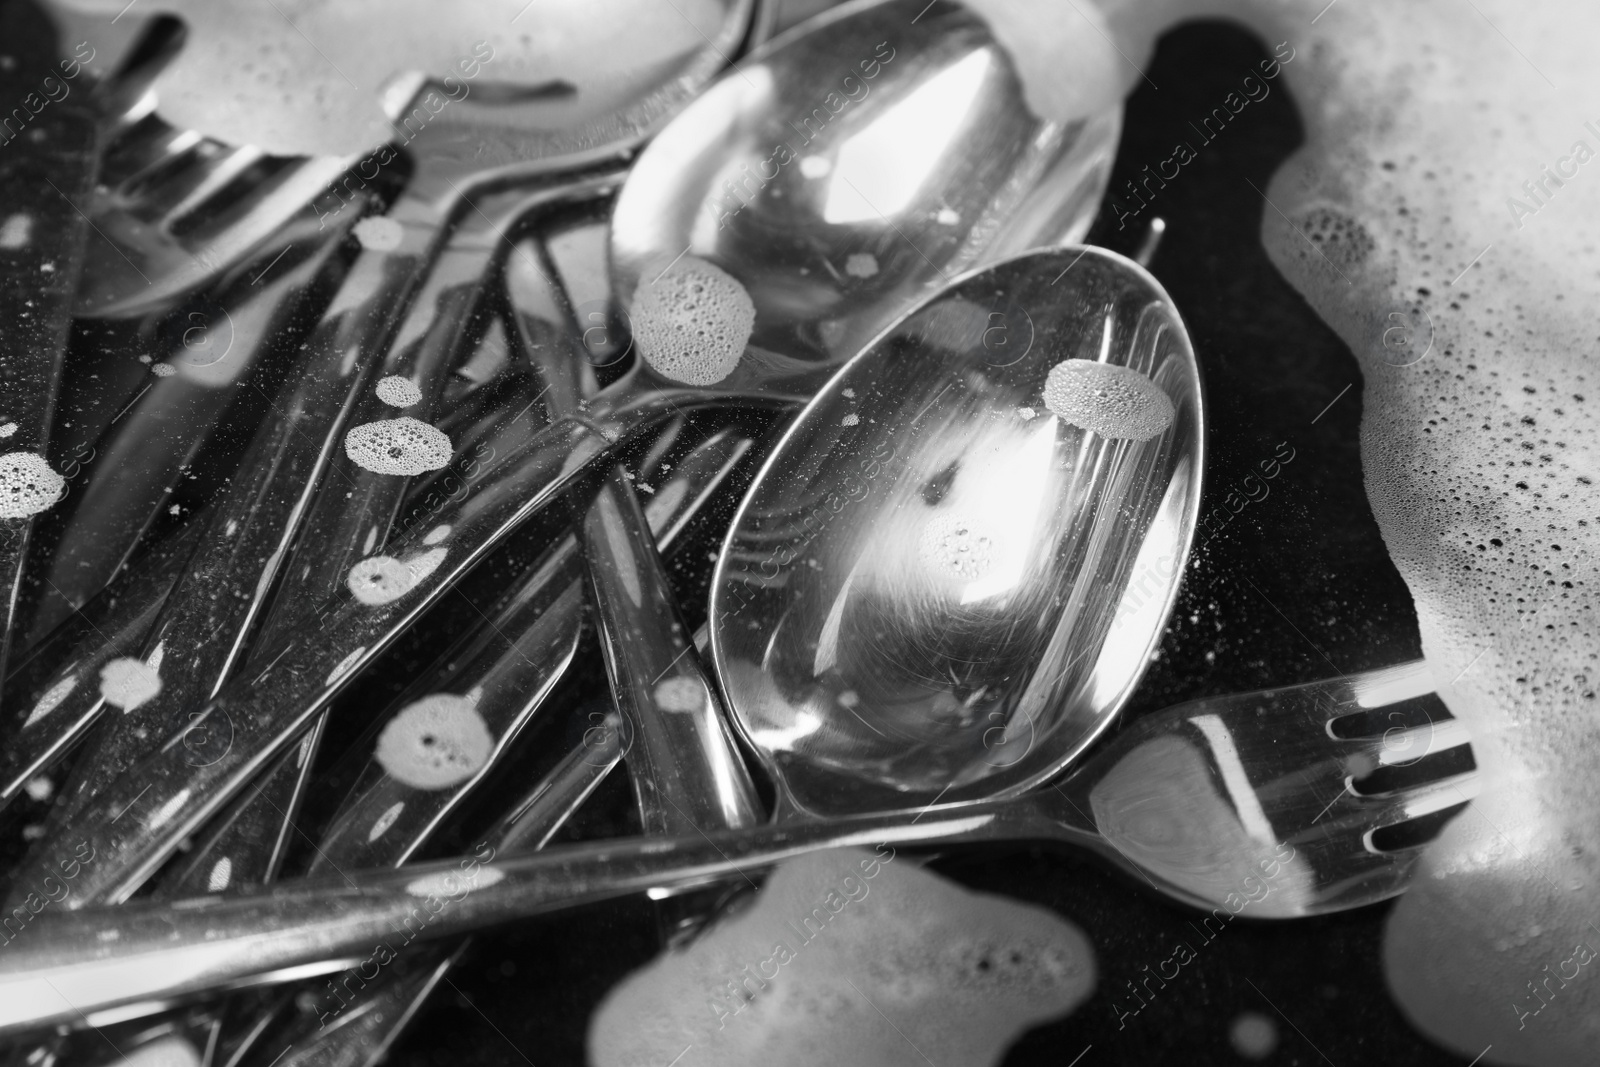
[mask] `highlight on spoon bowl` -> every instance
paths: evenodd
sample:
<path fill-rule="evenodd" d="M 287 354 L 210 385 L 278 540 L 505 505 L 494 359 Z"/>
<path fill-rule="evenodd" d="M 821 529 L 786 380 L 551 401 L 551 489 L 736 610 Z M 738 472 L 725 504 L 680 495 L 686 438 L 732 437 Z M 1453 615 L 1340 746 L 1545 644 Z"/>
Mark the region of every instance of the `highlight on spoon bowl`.
<path fill-rule="evenodd" d="M 749 742 L 771 760 L 787 802 L 817 815 L 1014 795 L 1052 776 L 1081 753 L 1112 720 L 1139 679 L 1165 625 L 1197 523 L 1204 450 L 1200 379 L 1188 335 L 1170 297 L 1138 264 L 1105 250 L 1085 247 L 1029 253 L 956 280 L 869 345 L 804 410 L 764 466 L 730 529 L 712 585 L 712 644 L 716 665 Z"/>

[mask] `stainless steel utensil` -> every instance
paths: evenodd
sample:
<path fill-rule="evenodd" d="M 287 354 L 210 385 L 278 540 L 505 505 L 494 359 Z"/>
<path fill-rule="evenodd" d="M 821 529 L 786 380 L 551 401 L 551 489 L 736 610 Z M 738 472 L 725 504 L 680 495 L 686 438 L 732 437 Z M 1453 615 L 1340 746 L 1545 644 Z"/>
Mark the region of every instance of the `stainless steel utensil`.
<path fill-rule="evenodd" d="M 204 769 L 188 767 L 174 744 L 131 768 L 83 823 L 113 860 L 85 874 L 108 900 L 122 899 L 190 832 L 290 742 L 343 683 L 513 528 L 549 500 L 587 464 L 604 457 L 616 443 L 684 407 L 733 401 L 769 405 L 802 402 L 826 381 L 845 354 L 819 345 L 781 355 L 752 345 L 737 370 L 714 388 L 689 387 L 664 380 L 641 366 L 599 397 L 588 413 L 544 432 L 419 529 L 397 539 L 388 553 L 401 560 L 442 547 L 445 559 L 397 599 L 377 607 L 342 597 L 328 606 L 320 639 L 268 651 L 271 671 L 218 695 L 192 722 L 226 724 L 234 739 L 230 751 Z M 1102 136 L 1113 117 L 1063 131 L 1041 122 L 972 121 L 937 155 L 895 161 L 915 195 L 887 216 L 828 223 L 826 200 L 813 194 L 795 225 L 809 222 L 825 257 L 860 250 L 865 236 L 876 242 L 902 237 L 926 255 L 953 262 L 980 255 L 967 242 L 999 230 L 1022 201 L 1032 203 L 1025 219 L 1043 229 L 1006 238 L 1016 246 L 1055 240 L 1086 224 L 1097 198 L 1080 187 L 1032 187 L 1047 167 L 1015 142 L 1019 136 L 1053 145 L 1048 159 L 1071 153 L 1069 139 L 1093 159 L 1108 158 L 1113 139 Z M 858 41 L 891 38 L 906 62 L 883 68 L 871 98 L 878 102 L 826 127 L 812 147 L 826 161 L 873 147 L 883 152 L 924 128 L 920 113 L 895 106 L 959 67 L 984 70 L 956 97 L 975 118 L 1025 108 L 1009 59 L 979 19 L 958 9 L 916 22 L 907 3 L 851 8 L 812 31 L 819 36 L 775 41 L 753 64 L 727 77 L 823 78 L 858 69 L 852 49 Z M 781 122 L 794 98 L 765 96 L 741 101 L 724 92 L 714 98 L 733 110 L 727 121 L 742 123 L 741 107 L 766 121 Z M 897 252 L 885 270 L 938 282 L 943 268 Z M 886 323 L 899 309 L 868 303 L 838 321 Z M 919 241 L 948 226 L 941 203 L 956 213 L 959 238 Z M 979 168 L 976 179 L 969 163 L 992 157 L 1012 159 L 1012 169 Z M 451 534 L 436 545 L 423 543 L 426 530 L 447 525 Z M 871 287 L 878 298 L 899 289 L 885 276 Z M 1103 166 L 1079 171 L 1093 184 L 1104 180 Z M 726 160 L 712 143 L 704 160 Z M 1008 194 L 1018 186 L 1044 199 L 1033 203 L 1027 193 Z"/>
<path fill-rule="evenodd" d="M 1462 745 L 1466 734 L 1454 719 L 1348 740 L 1329 729 L 1333 720 L 1411 701 L 1434 687 L 1424 664 L 1410 664 L 1363 675 L 1183 704 L 1140 720 L 1057 785 L 1010 800 L 924 807 L 834 820 L 811 820 L 689 837 L 614 839 L 513 857 L 488 854 L 379 872 L 347 872 L 349 880 L 284 885 L 251 896 L 202 898 L 171 905 L 131 904 L 114 911 L 48 909 L 0 952 L 0 1033 L 128 1003 L 175 996 L 231 983 L 271 980 L 274 971 L 333 973 L 407 940 L 442 937 L 516 918 L 638 893 L 655 897 L 763 869 L 806 852 L 831 847 L 887 848 L 1030 840 L 1087 849 L 1154 890 L 1211 912 L 1220 920 L 1314 915 L 1378 902 L 1404 890 L 1421 845 L 1385 853 L 1372 844 L 1374 832 L 1463 804 L 1476 790 L 1476 771 L 1367 796 L 1356 787 L 1362 773 Z"/>
<path fill-rule="evenodd" d="M 529 130 L 526 109 L 462 99 L 429 122 L 408 145 L 417 165 L 405 190 L 388 214 L 399 230 L 398 247 L 375 244 L 365 249 L 326 318 L 307 343 L 306 371 L 281 403 L 290 415 L 267 439 L 260 440 L 234 480 L 233 494 L 259 496 L 246 513 L 227 516 L 240 524 L 219 569 L 198 572 L 195 579 L 233 583 L 232 601 L 245 624 L 235 628 L 218 680 L 243 650 L 250 619 L 258 612 L 353 408 L 376 370 L 373 354 L 382 350 L 448 227 L 472 207 L 472 195 L 499 185 L 563 173 L 615 159 L 676 109 L 724 60 L 715 42 L 708 42 L 706 51 L 672 72 L 668 89 L 560 129 Z M 741 38 L 750 13 L 750 0 L 730 0 L 725 30 L 731 44 Z M 594 195 L 595 189 L 554 190 L 551 197 Z M 118 854 L 138 866 L 142 849 L 127 849 Z M 189 771 L 197 761 L 187 749 L 177 758 Z M 47 868 L 50 864 L 48 838 L 36 855 Z M 197 601 L 193 616 L 205 623 L 207 604 Z M 69 826 L 76 812 L 55 818 L 54 825 Z M 184 736 L 195 737 L 190 720 L 183 719 Z"/>

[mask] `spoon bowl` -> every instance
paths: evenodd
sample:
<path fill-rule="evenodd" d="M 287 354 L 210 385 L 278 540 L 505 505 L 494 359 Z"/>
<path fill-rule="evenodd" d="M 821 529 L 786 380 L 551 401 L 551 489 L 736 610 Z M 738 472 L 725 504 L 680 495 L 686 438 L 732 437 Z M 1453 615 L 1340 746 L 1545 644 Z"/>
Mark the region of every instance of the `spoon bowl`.
<path fill-rule="evenodd" d="M 862 0 L 842 6 L 775 38 L 701 95 L 642 152 L 616 202 L 610 248 L 615 291 L 630 308 L 637 289 L 655 284 L 666 269 L 686 255 L 716 266 L 741 282 L 757 310 L 748 353 L 724 388 L 775 387 L 803 398 L 903 312 L 962 271 L 1034 248 L 1075 243 L 1088 231 L 1106 185 L 1120 131 L 1121 107 L 1067 123 L 1046 121 L 1029 110 L 1015 64 L 982 17 L 963 5 L 912 0 Z M 821 371 L 789 384 L 785 371 Z"/>
<path fill-rule="evenodd" d="M 1106 250 L 1086 247 L 1030 253 L 958 280 L 882 335 L 836 376 L 801 413 L 759 473 L 731 527 L 712 583 L 711 628 L 714 662 L 744 735 L 779 783 L 780 808 L 822 816 L 1011 796 L 1042 782 L 1074 759 L 1109 725 L 1137 681 L 1164 628 L 1196 525 L 1205 452 L 1201 386 L 1192 346 L 1170 297 L 1140 265 Z M 1066 361 L 1137 371 L 1171 403 L 1166 428 L 1141 441 L 1074 426 L 1047 406 L 1053 368 Z"/>

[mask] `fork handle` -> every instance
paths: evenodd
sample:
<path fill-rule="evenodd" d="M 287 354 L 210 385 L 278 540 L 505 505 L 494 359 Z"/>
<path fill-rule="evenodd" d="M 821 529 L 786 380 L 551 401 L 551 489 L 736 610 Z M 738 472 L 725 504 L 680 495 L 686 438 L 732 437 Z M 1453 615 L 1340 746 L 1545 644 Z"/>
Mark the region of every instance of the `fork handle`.
<path fill-rule="evenodd" d="M 775 863 L 817 850 L 850 846 L 870 849 L 878 863 L 892 863 L 900 846 L 1044 838 L 1106 850 L 1094 833 L 1062 827 L 1025 800 L 978 805 L 904 811 L 844 820 L 807 822 L 686 837 L 617 839 L 498 859 L 487 843 L 466 859 L 352 873 L 348 879 L 289 882 L 254 894 L 70 911 L 47 908 L 0 947 L 0 1033 L 61 1022 L 117 1006 L 190 995 L 204 989 L 344 970 L 364 975 L 412 942 L 460 934 L 504 921 L 643 892 L 657 896 L 731 878 L 748 879 Z M 869 862 L 861 877 L 876 876 Z"/>

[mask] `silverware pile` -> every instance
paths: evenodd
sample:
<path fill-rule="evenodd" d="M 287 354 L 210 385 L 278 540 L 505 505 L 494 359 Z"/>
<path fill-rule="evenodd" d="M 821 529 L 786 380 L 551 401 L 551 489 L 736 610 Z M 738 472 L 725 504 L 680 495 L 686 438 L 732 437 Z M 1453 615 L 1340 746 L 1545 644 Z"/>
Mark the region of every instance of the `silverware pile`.
<path fill-rule="evenodd" d="M 217 1064 L 370 1063 L 385 1052 L 482 926 L 644 891 L 658 901 L 664 940 L 691 936 L 716 910 L 700 893 L 814 848 L 1032 839 L 1088 848 L 1154 891 L 1198 908 L 1284 919 L 1361 906 L 1403 891 L 1422 841 L 1406 828 L 1466 803 L 1475 785 L 1463 729 L 1443 715 L 1425 664 L 1176 706 L 1107 735 L 1164 631 L 1200 513 L 1206 429 L 1198 363 L 1177 308 L 1142 264 L 1081 243 L 1099 206 L 1120 129 L 1120 111 L 1053 120 L 1032 114 L 1011 58 L 973 9 L 911 0 L 847 4 L 724 66 L 770 28 L 772 11 L 729 0 L 723 35 L 647 97 L 561 130 L 540 126 L 526 93 L 482 86 L 408 139 L 404 180 L 363 180 L 363 158 L 276 160 L 161 123 L 148 84 L 178 43 L 158 35 L 98 90 L 108 120 L 92 219 L 119 254 L 90 260 L 77 286 L 79 317 L 157 322 L 149 376 L 98 431 L 51 532 L 26 563 L 41 590 L 29 630 L 13 633 L 1 712 L 0 803 L 53 792 L 43 830 L 10 879 L 0 958 L 0 1035 L 41 1034 L 38 1056 L 61 1054 L 70 1028 L 129 1021 L 140 1042 L 181 1033 Z M 338 762 L 319 754 L 337 697 L 458 600 L 471 617 Z M 645 836 L 545 847 L 619 762 L 628 774 Z M 416 862 L 465 806 L 508 769 L 529 784 L 467 858 Z M 705 628 L 693 631 L 666 563 L 712 530 L 720 543 Z M 561 684 L 596 627 L 609 690 L 573 707 Z M 516 743 L 531 722 L 568 717 L 570 748 L 533 757 Z M 218 489 L 192 514 L 169 502 L 200 467 Z M 332 815 L 302 809 L 325 774 L 343 793 Z M 311 845 L 304 875 L 278 881 L 287 853 Z M 427 81 L 389 95 L 405 114 Z M 1317 795 L 1328 769 L 1342 769 L 1343 791 Z M 320 199 L 332 184 L 351 191 L 334 213 Z"/>

